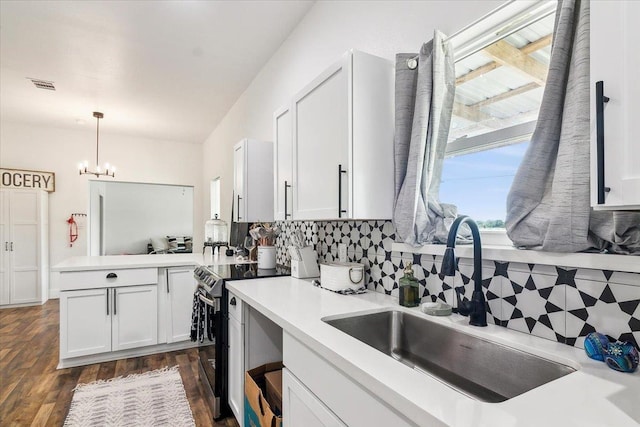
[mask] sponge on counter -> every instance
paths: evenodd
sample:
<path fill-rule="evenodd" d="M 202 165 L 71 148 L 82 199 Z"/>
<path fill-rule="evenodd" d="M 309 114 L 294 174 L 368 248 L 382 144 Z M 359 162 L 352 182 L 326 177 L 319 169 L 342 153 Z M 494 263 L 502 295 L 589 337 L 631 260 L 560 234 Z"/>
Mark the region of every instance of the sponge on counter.
<path fill-rule="evenodd" d="M 420 308 L 422 312 L 429 315 L 440 316 L 446 316 L 451 315 L 452 311 L 452 306 L 448 304 L 440 302 L 428 302 L 422 304 Z"/>

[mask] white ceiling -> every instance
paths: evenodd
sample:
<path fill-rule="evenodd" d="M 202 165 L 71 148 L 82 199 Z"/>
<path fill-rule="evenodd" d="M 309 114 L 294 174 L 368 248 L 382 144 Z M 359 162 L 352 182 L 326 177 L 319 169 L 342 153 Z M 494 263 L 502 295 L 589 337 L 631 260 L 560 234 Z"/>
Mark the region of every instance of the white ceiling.
<path fill-rule="evenodd" d="M 145 137 L 197 143 L 204 141 L 255 76 L 311 7 L 314 1 L 130 1 L 2 1 L 0 5 L 0 112 L 1 120 L 67 128 L 96 129 L 92 111 L 102 111 L 106 116 L 101 122 L 101 131 Z M 38 90 L 26 77 L 53 81 L 57 91 Z"/>

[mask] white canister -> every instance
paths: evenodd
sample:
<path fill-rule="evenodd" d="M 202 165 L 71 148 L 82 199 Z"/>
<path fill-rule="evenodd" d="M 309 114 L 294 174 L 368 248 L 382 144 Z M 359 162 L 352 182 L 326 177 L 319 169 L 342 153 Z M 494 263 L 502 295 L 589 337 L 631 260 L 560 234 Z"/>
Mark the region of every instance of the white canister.
<path fill-rule="evenodd" d="M 320 265 L 320 281 L 322 287 L 331 290 L 336 291 L 357 290 L 364 287 L 365 270 L 363 264 L 359 263 L 330 262 Z"/>
<path fill-rule="evenodd" d="M 275 246 L 258 246 L 257 261 L 259 269 L 276 269 L 276 250 Z"/>

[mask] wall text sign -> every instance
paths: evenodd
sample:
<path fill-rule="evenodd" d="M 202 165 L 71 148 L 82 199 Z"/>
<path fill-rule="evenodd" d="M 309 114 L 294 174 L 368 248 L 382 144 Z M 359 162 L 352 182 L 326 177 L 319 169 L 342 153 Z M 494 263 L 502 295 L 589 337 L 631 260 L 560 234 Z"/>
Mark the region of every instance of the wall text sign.
<path fill-rule="evenodd" d="M 42 171 L 20 170 L 0 168 L 0 188 L 31 189 L 41 189 L 50 192 L 55 192 L 55 173 Z"/>

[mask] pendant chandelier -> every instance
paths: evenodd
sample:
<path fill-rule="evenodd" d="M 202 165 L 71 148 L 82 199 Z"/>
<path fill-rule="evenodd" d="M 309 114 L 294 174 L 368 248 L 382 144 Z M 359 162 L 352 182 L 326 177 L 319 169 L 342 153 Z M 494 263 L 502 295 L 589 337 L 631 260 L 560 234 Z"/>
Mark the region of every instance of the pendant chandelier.
<path fill-rule="evenodd" d="M 109 163 L 105 163 L 104 170 L 101 167 L 99 161 L 99 122 L 104 116 L 104 114 L 100 112 L 93 112 L 93 116 L 97 119 L 96 146 L 96 166 L 94 171 L 88 169 L 89 164 L 86 160 L 78 165 L 79 173 L 80 175 L 89 174 L 94 175 L 98 177 L 102 176 L 113 177 L 115 176 L 115 167 L 109 165 Z"/>

